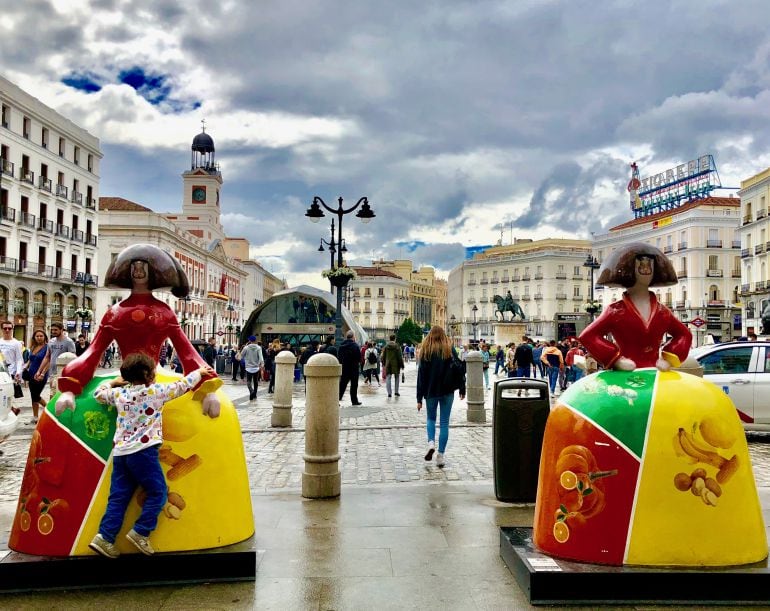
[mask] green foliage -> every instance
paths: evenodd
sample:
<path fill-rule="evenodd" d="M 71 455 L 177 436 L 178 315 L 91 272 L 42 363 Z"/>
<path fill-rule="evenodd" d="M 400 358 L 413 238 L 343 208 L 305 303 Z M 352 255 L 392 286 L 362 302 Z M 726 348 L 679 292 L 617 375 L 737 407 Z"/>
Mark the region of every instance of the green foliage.
<path fill-rule="evenodd" d="M 404 343 L 414 345 L 421 343 L 423 338 L 422 328 L 410 318 L 406 318 L 399 328 L 396 333 L 396 340 L 399 345 L 403 345 Z"/>

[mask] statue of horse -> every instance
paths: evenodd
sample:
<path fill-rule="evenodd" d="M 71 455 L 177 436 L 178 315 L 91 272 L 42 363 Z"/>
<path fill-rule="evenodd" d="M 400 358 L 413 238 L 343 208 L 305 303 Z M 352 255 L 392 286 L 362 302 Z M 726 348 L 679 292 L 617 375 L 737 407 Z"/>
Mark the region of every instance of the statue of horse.
<path fill-rule="evenodd" d="M 527 319 L 521 306 L 512 298 L 504 297 L 495 294 L 492 298 L 497 307 L 494 315 L 500 314 L 502 321 L 505 321 L 505 312 L 511 312 L 512 314 L 511 321 L 518 315 L 522 321 Z"/>

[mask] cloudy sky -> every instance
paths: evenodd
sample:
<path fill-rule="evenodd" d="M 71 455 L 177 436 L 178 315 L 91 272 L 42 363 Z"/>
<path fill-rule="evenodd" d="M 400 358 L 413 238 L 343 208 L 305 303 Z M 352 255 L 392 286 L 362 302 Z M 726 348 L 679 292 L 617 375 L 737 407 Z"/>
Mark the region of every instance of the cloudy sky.
<path fill-rule="evenodd" d="M 250 239 L 255 257 L 291 284 L 305 282 L 326 287 L 319 274 L 329 257 L 317 252 L 320 237 L 328 237 L 328 221 L 313 225 L 302 216 L 316 194 L 331 204 L 340 195 L 350 204 L 367 195 L 377 216 L 368 226 L 347 215 L 343 226 L 351 261 L 362 264 L 374 257 L 404 257 L 446 272 L 462 260 L 465 247 L 515 237 L 589 237 L 631 217 L 626 188 L 630 162 L 636 159 L 644 176 L 712 152 L 724 186 L 730 187 L 770 165 L 770 39 L 767 2 L 669 1 L 409 1 L 219 0 L 0 0 L 0 49 L 3 75 L 100 138 L 103 152 L 100 194 L 124 197 L 163 212 L 180 209 L 182 172 L 189 167 L 190 145 L 204 118 L 215 143 L 225 182 L 222 197 L 223 221 L 228 234 Z"/>

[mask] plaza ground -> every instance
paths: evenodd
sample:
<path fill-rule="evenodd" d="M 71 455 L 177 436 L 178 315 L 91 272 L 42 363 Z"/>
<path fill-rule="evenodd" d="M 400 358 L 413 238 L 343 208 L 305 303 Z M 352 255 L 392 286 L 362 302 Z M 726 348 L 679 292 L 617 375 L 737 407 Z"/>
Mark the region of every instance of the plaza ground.
<path fill-rule="evenodd" d="M 249 402 L 246 385 L 226 378 L 225 390 L 233 401 L 240 418 L 252 492 L 258 556 L 256 582 L 5 595 L 1 600 L 2 608 L 209 609 L 517 609 L 530 607 L 499 555 L 498 526 L 532 526 L 533 506 L 497 502 L 493 486 L 491 393 L 487 393 L 487 424 L 467 424 L 465 402 L 455 401 L 445 469 L 424 461 L 425 446 L 424 413 L 416 411 L 415 382 L 416 368 L 410 363 L 400 397 L 387 398 L 385 387 L 358 385 L 362 407 L 351 407 L 348 393 L 342 401 L 340 439 L 342 494 L 337 500 L 306 500 L 300 494 L 304 446 L 304 384 L 294 384 L 292 428 L 271 429 L 272 398 L 263 382 L 255 402 Z M 5 548 L 33 427 L 24 424 L 3 446 L 0 468 L 0 546 Z M 770 521 L 770 444 L 765 436 L 751 436 L 749 447 L 767 525 Z M 45 583 L 45 570 L 40 575 L 41 586 Z M 30 412 L 22 413 L 23 423 Z"/>

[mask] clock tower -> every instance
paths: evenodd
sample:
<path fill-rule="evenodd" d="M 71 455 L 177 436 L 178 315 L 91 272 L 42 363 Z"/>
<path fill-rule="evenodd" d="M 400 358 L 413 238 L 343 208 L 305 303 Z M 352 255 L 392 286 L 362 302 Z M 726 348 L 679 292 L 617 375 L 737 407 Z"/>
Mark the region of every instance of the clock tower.
<path fill-rule="evenodd" d="M 193 140 L 191 150 L 191 168 L 183 173 L 183 205 L 181 214 L 163 215 L 181 228 L 205 240 L 209 243 L 217 239 L 224 239 L 225 235 L 220 218 L 220 192 L 223 181 L 219 167 L 215 160 L 215 148 L 213 139 L 205 130 L 205 124 L 202 130 Z"/>

